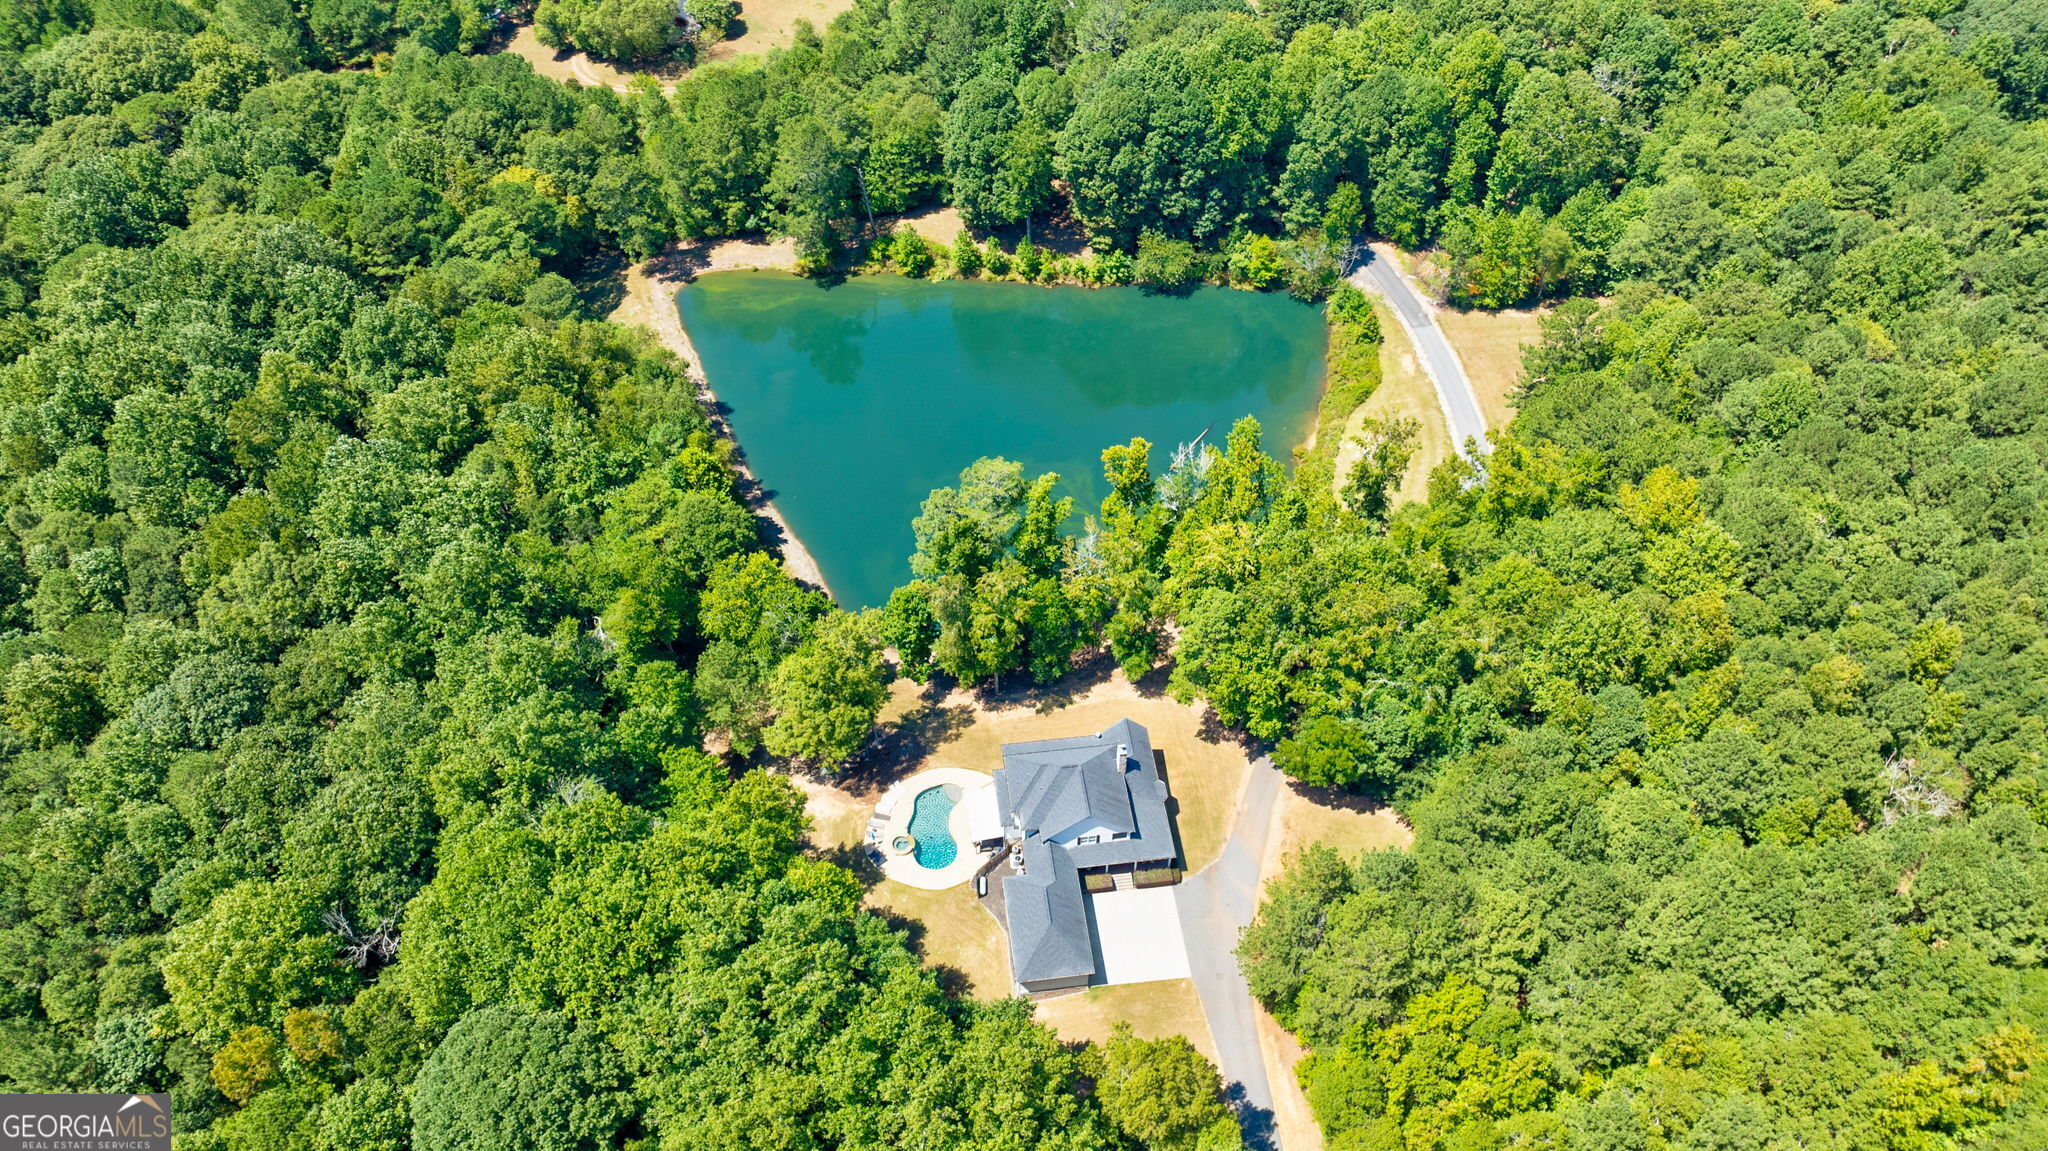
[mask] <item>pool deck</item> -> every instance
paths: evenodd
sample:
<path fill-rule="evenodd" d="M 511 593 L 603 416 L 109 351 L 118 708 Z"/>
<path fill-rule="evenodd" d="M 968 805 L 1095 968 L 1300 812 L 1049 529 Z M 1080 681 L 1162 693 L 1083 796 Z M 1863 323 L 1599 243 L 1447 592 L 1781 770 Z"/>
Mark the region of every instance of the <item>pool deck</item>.
<path fill-rule="evenodd" d="M 945 868 L 933 870 L 918 865 L 911 854 L 891 851 L 890 843 L 896 836 L 907 833 L 916 795 L 929 788 L 952 783 L 964 792 L 993 785 L 992 775 L 958 767 L 940 767 L 921 772 L 897 783 L 881 797 L 868 824 L 867 842 L 882 854 L 882 870 L 888 878 L 912 887 L 927 890 L 942 890 L 967 881 L 989 860 L 989 854 L 975 851 L 965 829 L 965 805 L 956 803 L 949 818 L 949 829 L 959 849 L 954 861 Z"/>

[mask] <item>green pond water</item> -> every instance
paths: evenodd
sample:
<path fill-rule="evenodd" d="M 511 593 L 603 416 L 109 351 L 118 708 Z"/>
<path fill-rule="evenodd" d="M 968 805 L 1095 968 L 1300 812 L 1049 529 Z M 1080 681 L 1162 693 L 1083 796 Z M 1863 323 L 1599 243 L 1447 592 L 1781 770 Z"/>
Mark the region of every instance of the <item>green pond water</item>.
<path fill-rule="evenodd" d="M 1217 443 L 1233 421 L 1249 412 L 1261 420 L 1268 450 L 1281 457 L 1304 436 L 1324 373 L 1325 340 L 1320 311 L 1281 295 L 1202 289 L 1184 297 L 1151 296 L 1134 289 L 1094 290 L 867 275 L 830 287 L 784 273 L 727 272 L 704 276 L 678 292 L 679 312 L 753 470 L 818 563 L 841 605 L 877 606 L 908 577 L 912 519 L 931 488 L 953 484 L 962 468 L 981 455 L 1019 460 L 1029 474 L 1057 471 L 1081 513 L 1095 510 L 1104 491 L 1099 459 L 1102 448 L 1141 435 L 1154 444 L 1154 470 L 1164 468 L 1175 445 L 1193 439 L 1212 423 Z"/>

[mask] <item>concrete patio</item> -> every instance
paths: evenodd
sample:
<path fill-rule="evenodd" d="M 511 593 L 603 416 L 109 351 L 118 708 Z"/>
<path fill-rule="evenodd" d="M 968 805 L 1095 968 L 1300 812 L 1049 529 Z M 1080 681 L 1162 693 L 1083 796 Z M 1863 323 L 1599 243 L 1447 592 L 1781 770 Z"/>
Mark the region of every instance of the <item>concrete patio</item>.
<path fill-rule="evenodd" d="M 1131 888 L 1088 895 L 1089 913 L 1097 948 L 1098 985 L 1128 984 L 1190 977 L 1190 966 L 1177 905 L 1177 885 L 1141 889 Z"/>
<path fill-rule="evenodd" d="M 993 811 L 984 800 L 992 791 L 993 783 L 989 774 L 962 768 L 942 767 L 921 772 L 897 783 L 883 795 L 869 821 L 865 842 L 880 855 L 883 873 L 889 879 L 923 890 L 942 890 L 967 881 L 989 860 L 989 854 L 975 850 L 977 829 L 970 825 L 978 808 Z M 911 852 L 894 850 L 893 844 L 897 837 L 907 835 L 916 797 L 925 790 L 946 785 L 959 787 L 961 795 L 949 815 L 949 831 L 958 851 L 952 863 L 934 870 L 918 863 Z M 969 797 L 985 797 L 972 802 Z"/>

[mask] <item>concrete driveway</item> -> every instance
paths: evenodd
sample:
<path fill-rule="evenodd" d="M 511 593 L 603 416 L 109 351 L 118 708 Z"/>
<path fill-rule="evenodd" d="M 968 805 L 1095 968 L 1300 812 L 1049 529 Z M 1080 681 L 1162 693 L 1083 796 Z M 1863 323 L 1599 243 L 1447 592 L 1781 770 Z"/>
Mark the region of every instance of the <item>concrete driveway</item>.
<path fill-rule="evenodd" d="M 1125 984 L 1190 977 L 1190 966 L 1177 909 L 1175 887 L 1111 891 L 1087 896 L 1101 984 Z"/>

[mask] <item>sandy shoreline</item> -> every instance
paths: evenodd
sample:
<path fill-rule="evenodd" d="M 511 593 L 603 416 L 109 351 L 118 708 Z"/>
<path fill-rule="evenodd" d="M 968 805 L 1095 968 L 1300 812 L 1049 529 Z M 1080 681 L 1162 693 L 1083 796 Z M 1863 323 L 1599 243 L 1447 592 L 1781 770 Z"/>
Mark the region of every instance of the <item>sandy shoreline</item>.
<path fill-rule="evenodd" d="M 793 268 L 794 250 L 788 242 L 764 243 L 728 241 L 712 245 L 673 245 L 650 260 L 626 268 L 624 300 L 608 318 L 611 322 L 645 327 L 683 361 L 716 432 L 735 447 L 733 461 L 743 502 L 756 516 L 773 526 L 766 534 L 791 577 L 832 594 L 819 565 L 790 526 L 747 461 L 743 448 L 725 418 L 675 305 L 674 294 L 690 278 L 701 272 L 745 268 Z"/>

